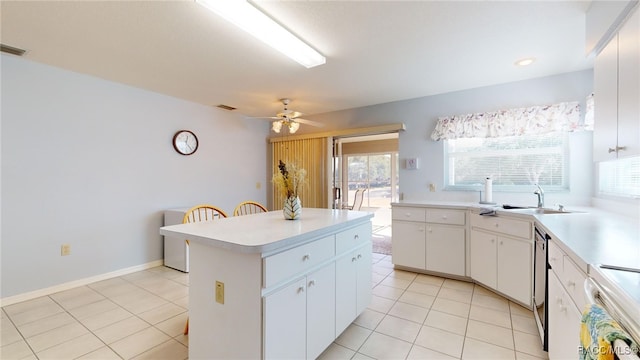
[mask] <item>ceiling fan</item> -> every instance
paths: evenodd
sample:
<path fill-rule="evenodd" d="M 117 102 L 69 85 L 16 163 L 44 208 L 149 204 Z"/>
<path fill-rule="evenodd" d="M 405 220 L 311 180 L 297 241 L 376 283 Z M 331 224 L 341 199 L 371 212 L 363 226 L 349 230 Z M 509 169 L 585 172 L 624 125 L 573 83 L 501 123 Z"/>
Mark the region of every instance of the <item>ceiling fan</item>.
<path fill-rule="evenodd" d="M 273 117 L 264 117 L 261 119 L 265 119 L 276 120 L 272 122 L 272 130 L 277 133 L 280 133 L 283 127 L 288 128 L 289 133 L 293 134 L 300 128 L 300 124 L 304 124 L 313 126 L 318 127 L 323 127 L 324 124 L 317 122 L 300 118 L 303 114 L 299 112 L 287 109 L 289 104 L 290 104 L 291 100 L 286 98 L 280 100 L 284 106 L 283 111 L 279 112 Z"/>

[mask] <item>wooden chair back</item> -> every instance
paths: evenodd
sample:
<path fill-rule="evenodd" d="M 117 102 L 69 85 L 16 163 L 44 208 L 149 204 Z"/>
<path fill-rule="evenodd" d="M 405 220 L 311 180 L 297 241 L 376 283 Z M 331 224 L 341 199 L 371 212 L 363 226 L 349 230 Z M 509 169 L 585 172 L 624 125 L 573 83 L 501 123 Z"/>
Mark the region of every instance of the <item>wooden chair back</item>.
<path fill-rule="evenodd" d="M 241 203 L 234 209 L 233 216 L 238 216 L 254 214 L 260 213 L 268 211 L 265 206 L 257 202 L 251 201 L 245 201 Z"/>
<path fill-rule="evenodd" d="M 183 223 L 190 223 L 208 221 L 212 221 L 218 218 L 226 218 L 227 214 L 222 210 L 212 205 L 206 204 L 202 204 L 193 207 L 186 212 L 183 218 Z"/>

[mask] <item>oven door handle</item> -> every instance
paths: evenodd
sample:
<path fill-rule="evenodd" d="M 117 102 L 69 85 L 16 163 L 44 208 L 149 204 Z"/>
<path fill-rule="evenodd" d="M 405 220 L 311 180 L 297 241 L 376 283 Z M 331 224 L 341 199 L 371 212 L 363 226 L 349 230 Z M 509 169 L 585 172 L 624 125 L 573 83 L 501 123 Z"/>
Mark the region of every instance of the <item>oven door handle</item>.
<path fill-rule="evenodd" d="M 600 290 L 593 280 L 590 278 L 586 278 L 584 284 L 584 295 L 586 300 L 588 304 L 592 305 L 596 304 L 596 299 L 595 301 L 596 296 Z"/>
<path fill-rule="evenodd" d="M 596 304 L 596 297 L 601 297 L 604 295 L 600 286 L 591 278 L 586 278 L 584 284 L 584 294 L 588 304 Z M 620 360 L 640 360 L 640 357 L 634 353 L 627 343 L 617 338 L 612 345 L 615 352 Z M 628 333 L 632 336 L 637 333 L 635 328 L 626 329 L 626 331 L 632 330 Z M 609 309 L 605 306 L 604 309 L 611 314 Z M 619 319 L 624 321 L 625 324 L 629 325 L 625 319 Z M 623 313 L 618 312 L 618 314 L 624 316 Z M 611 307 L 613 304 L 609 304 Z"/>

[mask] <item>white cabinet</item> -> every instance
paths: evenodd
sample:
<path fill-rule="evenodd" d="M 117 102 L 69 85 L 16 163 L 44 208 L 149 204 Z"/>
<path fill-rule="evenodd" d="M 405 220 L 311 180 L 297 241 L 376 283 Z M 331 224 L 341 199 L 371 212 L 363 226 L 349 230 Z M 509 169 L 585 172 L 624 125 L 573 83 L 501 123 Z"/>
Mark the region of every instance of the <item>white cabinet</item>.
<path fill-rule="evenodd" d="M 423 208 L 394 206 L 392 214 L 392 258 L 394 264 L 411 268 L 461 276 L 465 276 L 466 230 L 466 210 L 438 208 Z"/>
<path fill-rule="evenodd" d="M 422 222 L 395 221 L 395 219 L 392 224 L 392 259 L 394 264 L 419 269 L 426 269 L 426 241 L 425 228 L 426 224 Z"/>
<path fill-rule="evenodd" d="M 324 350 L 335 338 L 335 328 L 334 324 L 336 303 L 335 298 L 335 263 L 330 264 L 269 295 L 264 298 L 265 328 L 265 358 L 272 359 L 294 358 L 299 359 L 307 358 L 312 359 L 320 355 Z"/>
<path fill-rule="evenodd" d="M 366 223 L 314 241 L 264 258 L 264 278 L 263 285 L 267 294 L 263 297 L 264 313 L 264 357 L 268 359 L 316 359 L 335 339 L 371 302 L 372 284 L 371 272 L 372 260 L 371 223 Z"/>
<path fill-rule="evenodd" d="M 471 218 L 470 251 L 470 272 L 473 279 L 525 305 L 529 308 L 532 306 L 533 241 L 532 223 L 528 221 L 503 217 L 485 217 L 472 213 Z"/>
<path fill-rule="evenodd" d="M 336 308 L 335 325 L 335 332 L 336 336 L 342 333 L 351 323 L 370 303 L 372 288 L 371 266 L 372 262 L 372 246 L 369 241 L 360 247 L 344 255 L 336 260 L 336 287 L 335 302 L 340 305 Z"/>
<path fill-rule="evenodd" d="M 472 230 L 470 242 L 470 257 L 471 277 L 475 280 L 493 289 L 497 289 L 497 266 L 498 262 L 496 245 L 497 237 L 495 234 Z"/>
<path fill-rule="evenodd" d="M 597 56 L 594 67 L 594 92 L 595 106 L 594 110 L 595 118 L 593 142 L 594 146 L 594 161 L 601 161 L 640 154 L 640 88 L 640 24 L 640 11 L 636 10 L 619 31 Z"/>
<path fill-rule="evenodd" d="M 434 271 L 442 273 L 463 276 L 465 275 L 465 228 L 458 226 L 454 227 L 443 225 L 431 224 L 427 224 L 426 235 L 426 270 Z"/>
<path fill-rule="evenodd" d="M 532 244 L 526 241 L 522 241 L 498 236 L 497 257 L 498 270 L 497 277 L 497 289 L 501 292 L 508 295 L 524 304 L 531 305 L 532 295 L 532 287 L 531 283 L 532 275 Z"/>
<path fill-rule="evenodd" d="M 548 243 L 548 253 L 551 269 L 548 273 L 548 302 L 547 308 L 548 314 L 548 351 L 550 359 L 561 359 L 576 358 L 578 354 L 581 312 L 586 303 L 583 292 L 583 285 L 587 274 L 577 266 L 556 244 L 552 238 Z"/>
<path fill-rule="evenodd" d="M 548 278 L 549 304 L 547 305 L 548 317 L 548 352 L 550 360 L 558 359 L 561 360 L 578 358 L 578 354 L 580 334 L 581 314 L 577 307 L 573 303 L 570 297 L 553 271 L 550 271 Z"/>

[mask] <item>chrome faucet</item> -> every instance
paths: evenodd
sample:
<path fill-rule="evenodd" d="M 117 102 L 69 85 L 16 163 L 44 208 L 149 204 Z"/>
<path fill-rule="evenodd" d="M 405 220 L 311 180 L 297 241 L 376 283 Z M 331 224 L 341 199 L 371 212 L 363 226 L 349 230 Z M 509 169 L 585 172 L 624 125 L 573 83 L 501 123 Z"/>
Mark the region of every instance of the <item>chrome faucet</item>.
<path fill-rule="evenodd" d="M 536 194 L 538 198 L 538 202 L 537 207 L 539 208 L 543 208 L 544 206 L 544 192 L 540 185 L 536 184 L 537 189 L 534 192 L 534 194 Z"/>

